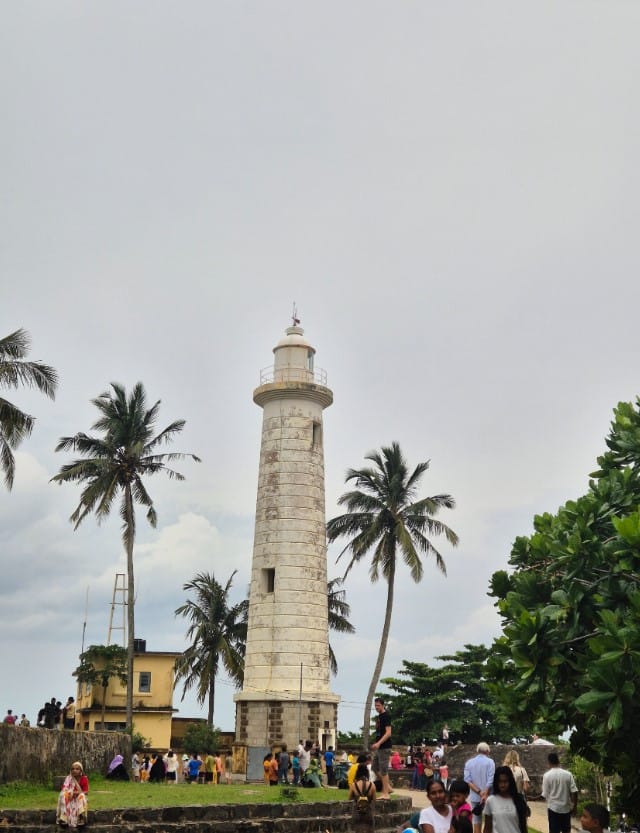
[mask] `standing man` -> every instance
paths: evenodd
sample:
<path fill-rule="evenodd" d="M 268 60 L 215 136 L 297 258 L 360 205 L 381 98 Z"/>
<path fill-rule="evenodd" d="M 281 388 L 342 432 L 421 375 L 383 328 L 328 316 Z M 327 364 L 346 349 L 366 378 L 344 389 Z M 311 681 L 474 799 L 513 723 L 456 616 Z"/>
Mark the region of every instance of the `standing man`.
<path fill-rule="evenodd" d="M 75 727 L 75 718 L 76 708 L 74 698 L 73 696 L 69 696 L 66 704 L 63 709 L 63 725 L 65 730 L 73 730 Z"/>
<path fill-rule="evenodd" d="M 473 833 L 480 833 L 482 822 L 482 813 L 486 799 L 490 793 L 492 787 L 495 770 L 495 762 L 489 757 L 490 749 L 488 743 L 482 742 L 476 746 L 477 754 L 465 762 L 463 780 L 469 784 L 470 790 L 469 800 L 472 808 Z"/>
<path fill-rule="evenodd" d="M 327 751 L 325 751 L 324 755 L 324 759 L 327 778 L 327 784 L 331 786 L 335 785 L 334 766 L 334 762 L 335 756 L 334 751 L 332 746 L 329 746 Z"/>
<path fill-rule="evenodd" d="M 311 757 L 310 751 L 311 749 L 311 742 L 307 741 L 304 745 L 300 744 L 298 748 L 298 754 L 300 773 L 300 779 L 302 780 L 306 771 L 310 767 Z"/>
<path fill-rule="evenodd" d="M 576 811 L 577 806 L 578 790 L 572 773 L 560 767 L 558 754 L 552 751 L 548 756 L 549 770 L 543 775 L 542 788 L 542 795 L 547 803 L 549 833 L 571 833 L 571 817 Z"/>
<path fill-rule="evenodd" d="M 377 798 L 381 800 L 389 800 L 391 791 L 388 771 L 392 743 L 391 738 L 392 729 L 390 716 L 386 709 L 382 698 L 376 697 L 374 701 L 374 707 L 377 713 L 375 723 L 376 741 L 370 746 L 374 753 L 372 765 L 374 771 L 380 778 L 382 785 L 382 791 Z"/>

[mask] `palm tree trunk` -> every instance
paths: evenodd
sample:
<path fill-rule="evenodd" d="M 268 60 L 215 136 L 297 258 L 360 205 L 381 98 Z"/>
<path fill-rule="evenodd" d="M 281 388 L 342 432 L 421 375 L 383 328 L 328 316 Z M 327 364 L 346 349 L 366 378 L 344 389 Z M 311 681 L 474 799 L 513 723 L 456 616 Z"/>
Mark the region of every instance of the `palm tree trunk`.
<path fill-rule="evenodd" d="M 387 646 L 390 629 L 391 618 L 393 605 L 395 574 L 395 556 L 392 561 L 388 579 L 388 588 L 384 623 L 380 646 L 375 667 L 368 691 L 365 706 L 363 721 L 363 748 L 368 750 L 369 744 L 371 715 L 372 703 L 381 673 Z"/>
<path fill-rule="evenodd" d="M 127 646 L 127 674 L 126 697 L 126 730 L 133 731 L 133 697 L 134 675 L 134 639 L 135 635 L 134 622 L 134 601 L 135 597 L 134 586 L 133 547 L 135 532 L 135 523 L 132 494 L 130 484 L 125 487 L 125 498 L 127 569 L 127 631 L 128 635 Z"/>
<path fill-rule="evenodd" d="M 212 678 L 209 685 L 208 704 L 208 722 L 210 727 L 213 728 L 214 705 L 215 691 L 215 682 Z"/>

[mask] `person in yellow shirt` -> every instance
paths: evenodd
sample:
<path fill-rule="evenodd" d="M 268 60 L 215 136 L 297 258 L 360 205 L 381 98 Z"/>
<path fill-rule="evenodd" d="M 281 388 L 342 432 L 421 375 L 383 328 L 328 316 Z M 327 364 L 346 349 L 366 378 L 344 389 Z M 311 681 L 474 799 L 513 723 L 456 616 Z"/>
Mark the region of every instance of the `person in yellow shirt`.
<path fill-rule="evenodd" d="M 355 778 L 359 765 L 367 763 L 367 755 L 361 754 L 352 762 L 350 767 L 347 773 L 347 781 L 349 789 L 351 788 L 354 782 Z"/>

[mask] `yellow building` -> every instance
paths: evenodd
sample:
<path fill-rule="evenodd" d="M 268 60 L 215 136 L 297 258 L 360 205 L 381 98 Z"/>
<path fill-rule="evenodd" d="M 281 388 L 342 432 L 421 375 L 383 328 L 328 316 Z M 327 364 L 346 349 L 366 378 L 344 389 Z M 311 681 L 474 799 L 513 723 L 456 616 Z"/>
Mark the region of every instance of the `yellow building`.
<path fill-rule="evenodd" d="M 146 640 L 136 640 L 136 651 L 134 655 L 133 710 L 134 731 L 147 738 L 152 749 L 170 749 L 173 706 L 174 668 L 179 652 L 166 652 L 146 651 Z M 83 683 L 78 685 L 76 703 L 76 729 L 87 731 L 123 731 L 126 727 L 126 689 L 116 677 L 109 681 L 106 695 L 105 722 L 102 726 L 102 687 Z"/>

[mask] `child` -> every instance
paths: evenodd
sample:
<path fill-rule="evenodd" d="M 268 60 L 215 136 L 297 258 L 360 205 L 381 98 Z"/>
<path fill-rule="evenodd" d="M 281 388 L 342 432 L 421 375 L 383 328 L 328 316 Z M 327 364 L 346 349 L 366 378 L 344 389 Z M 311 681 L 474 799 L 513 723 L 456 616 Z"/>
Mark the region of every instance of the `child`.
<path fill-rule="evenodd" d="M 198 757 L 197 753 L 194 752 L 191 759 L 189 759 L 188 763 L 189 783 L 193 784 L 198 782 L 198 778 L 200 770 L 202 766 L 202 761 Z"/>
<path fill-rule="evenodd" d="M 593 803 L 589 803 L 584 806 L 580 821 L 582 829 L 590 833 L 602 833 L 609 828 L 610 820 L 610 813 L 604 805 Z"/>
<path fill-rule="evenodd" d="M 467 800 L 470 792 L 470 788 L 468 783 L 462 780 L 455 780 L 451 782 L 449 789 L 449 801 L 454 814 L 454 824 L 460 819 L 472 820 L 472 809 L 470 804 Z"/>
<path fill-rule="evenodd" d="M 292 764 L 293 780 L 293 784 L 298 785 L 300 781 L 300 764 L 299 757 L 296 751 L 292 756 L 291 762 Z"/>

